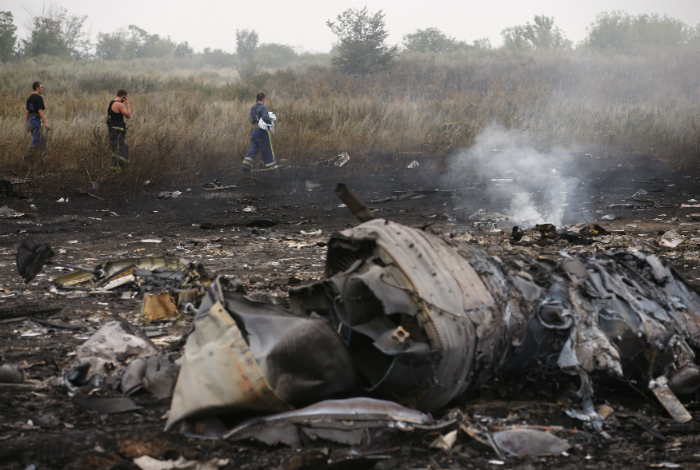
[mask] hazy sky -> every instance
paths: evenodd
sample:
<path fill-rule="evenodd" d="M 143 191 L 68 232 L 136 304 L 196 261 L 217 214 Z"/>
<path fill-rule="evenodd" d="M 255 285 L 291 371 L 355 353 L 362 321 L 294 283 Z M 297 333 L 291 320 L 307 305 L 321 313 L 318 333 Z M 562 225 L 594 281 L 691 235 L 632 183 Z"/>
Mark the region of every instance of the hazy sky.
<path fill-rule="evenodd" d="M 585 38 L 587 26 L 594 21 L 597 14 L 604 11 L 621 10 L 633 15 L 644 13 L 657 13 L 678 19 L 693 27 L 700 24 L 700 0 L 431 0 L 380 0 L 364 1 L 342 0 L 267 0 L 263 1 L 219 0 L 121 0 L 114 2 L 87 0 L 58 0 L 53 3 L 56 7 L 66 8 L 71 15 L 88 15 L 87 24 L 94 40 L 98 32 L 111 32 L 134 24 L 152 34 L 171 37 L 175 42 L 187 41 L 198 52 L 207 47 L 235 52 L 235 30 L 247 28 L 257 30 L 261 42 L 273 42 L 297 46 L 307 51 L 328 51 L 335 38 L 325 23 L 347 8 L 361 8 L 366 5 L 372 13 L 383 10 L 391 44 L 399 43 L 405 34 L 430 27 L 436 27 L 450 36 L 470 42 L 480 38 L 489 38 L 494 46 L 502 44 L 500 33 L 506 27 L 532 22 L 534 15 L 553 16 L 557 24 L 575 44 Z M 26 37 L 27 8 L 37 10 L 40 0 L 0 0 L 0 11 L 12 11 L 20 38 Z"/>

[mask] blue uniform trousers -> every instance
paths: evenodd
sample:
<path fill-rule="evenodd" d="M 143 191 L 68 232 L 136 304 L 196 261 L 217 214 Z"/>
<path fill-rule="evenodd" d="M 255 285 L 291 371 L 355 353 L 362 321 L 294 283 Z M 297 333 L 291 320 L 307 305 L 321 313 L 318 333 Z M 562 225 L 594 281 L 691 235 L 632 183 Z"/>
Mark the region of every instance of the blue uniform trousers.
<path fill-rule="evenodd" d="M 259 151 L 262 155 L 264 166 L 264 170 L 271 170 L 278 171 L 278 166 L 276 162 L 273 148 L 272 148 L 270 132 L 262 129 L 252 129 L 250 137 L 250 149 L 246 155 L 242 164 L 242 169 L 247 170 L 252 170 L 255 159 Z"/>
<path fill-rule="evenodd" d="M 32 141 L 30 145 L 32 148 L 40 144 L 44 148 L 46 148 L 46 139 L 43 133 L 44 127 L 43 122 L 39 116 L 31 116 L 29 120 L 30 132 L 32 137 Z"/>

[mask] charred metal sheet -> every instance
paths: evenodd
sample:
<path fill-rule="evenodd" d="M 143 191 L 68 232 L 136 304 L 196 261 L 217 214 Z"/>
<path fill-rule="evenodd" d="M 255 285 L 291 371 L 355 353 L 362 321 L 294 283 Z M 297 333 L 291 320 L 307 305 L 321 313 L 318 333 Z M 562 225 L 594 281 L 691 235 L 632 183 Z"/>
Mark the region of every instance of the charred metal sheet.
<path fill-rule="evenodd" d="M 354 398 L 345 400 L 334 400 L 324 401 L 298 410 L 282 413 L 272 416 L 252 419 L 242 423 L 223 436 L 232 440 L 253 438 L 269 445 L 285 444 L 294 447 L 300 447 L 303 442 L 325 440 L 350 445 L 359 445 L 368 442 L 377 428 L 401 431 L 409 431 L 419 428 L 437 429 L 451 423 L 444 423 L 438 427 L 429 415 L 409 409 L 392 402 L 367 398 Z"/>
<path fill-rule="evenodd" d="M 185 417 L 215 415 L 224 412 L 246 412 L 250 410 L 269 413 L 290 410 L 293 406 L 302 406 L 353 389 L 355 380 L 353 366 L 341 339 L 324 320 L 295 316 L 274 305 L 251 301 L 234 292 L 222 290 L 219 282 L 214 282 L 202 303 L 193 323 L 193 331 L 188 338 L 166 428 L 171 428 Z"/>

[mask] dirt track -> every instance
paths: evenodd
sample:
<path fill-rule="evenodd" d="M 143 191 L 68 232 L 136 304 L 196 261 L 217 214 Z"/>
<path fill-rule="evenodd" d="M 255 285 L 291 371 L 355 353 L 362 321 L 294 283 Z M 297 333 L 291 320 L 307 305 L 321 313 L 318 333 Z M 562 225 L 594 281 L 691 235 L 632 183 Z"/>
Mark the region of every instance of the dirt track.
<path fill-rule="evenodd" d="M 22 364 L 29 379 L 38 382 L 55 377 L 74 351 L 96 327 L 115 314 L 139 324 L 141 296 L 122 300 L 118 295 L 57 297 L 48 293 L 49 281 L 61 272 L 49 267 L 28 286 L 18 277 L 14 261 L 17 247 L 25 236 L 51 245 L 61 261 L 93 265 L 110 258 L 166 256 L 201 262 L 210 274 L 242 279 L 250 297 L 284 303 L 288 284 L 322 277 L 328 235 L 357 223 L 332 193 L 335 183 L 343 181 L 368 204 L 376 216 L 412 226 L 429 226 L 432 231 L 459 236 L 473 225 L 469 216 L 482 208 L 492 212 L 506 212 L 507 186 L 502 187 L 502 200 L 489 191 L 496 182 L 466 182 L 453 193 L 421 191 L 438 189 L 439 175 L 406 169 L 368 176 L 352 176 L 331 168 L 312 172 L 285 172 L 280 181 L 213 191 L 203 190 L 204 181 L 188 187 L 144 189 L 135 193 L 77 197 L 72 191 L 31 193 L 31 187 L 24 190 L 30 199 L 5 199 L 5 204 L 27 216 L 0 220 L 0 308 L 35 304 L 62 309 L 35 317 L 72 328 L 40 325 L 20 312 L 0 320 L 0 364 Z M 375 449 L 360 449 L 353 455 L 347 447 L 329 445 L 316 449 L 269 448 L 259 444 L 193 440 L 178 434 L 161 432 L 170 402 L 143 395 L 134 397 L 141 410 L 105 416 L 73 404 L 65 388 L 51 382 L 43 389 L 18 391 L 0 387 L 0 467 L 23 468 L 33 462 L 37 468 L 135 468 L 133 457 L 208 459 L 213 457 L 230 458 L 229 468 L 495 468 L 493 452 L 462 433 L 451 453 L 429 449 L 430 439 L 376 442 Z M 626 231 L 599 239 L 595 245 L 516 246 L 499 232 L 472 231 L 473 242 L 493 252 L 513 250 L 543 253 L 561 250 L 653 250 L 676 267 L 696 287 L 700 286 L 699 223 L 685 216 L 700 209 L 680 209 L 680 205 L 700 196 L 697 175 L 634 173 L 622 170 L 577 175 L 582 184 L 571 190 L 569 211 L 565 223 L 596 221 L 606 229 Z M 696 443 L 700 410 L 697 393 L 687 405 L 695 419 L 684 426 L 674 424 L 660 405 L 623 384 L 607 383 L 596 393 L 596 405 L 608 404 L 615 412 L 604 422 L 610 441 L 582 434 L 568 436 L 575 445 L 567 457 L 511 458 L 500 468 L 639 468 L 662 462 L 676 462 L 684 468 L 700 464 Z M 561 425 L 568 429 L 582 429 L 581 425 L 563 412 L 576 405 L 575 386 L 565 381 L 537 384 L 514 382 L 502 377 L 456 405 L 469 414 L 498 419 L 507 424 Z M 167 348 L 189 329 L 189 318 L 163 326 L 155 342 Z M 673 229 L 688 239 L 676 249 L 658 247 L 659 232 Z M 627 200 L 641 188 L 649 192 L 643 197 L 655 204 L 649 209 L 609 208 L 610 204 L 651 205 Z M 182 190 L 178 198 L 156 199 L 161 190 Z M 498 221 L 498 226 L 509 234 L 512 221 Z M 608 212 L 618 216 L 615 221 L 599 221 Z M 307 180 L 321 185 L 307 190 Z M 389 198 L 408 193 L 406 199 Z"/>

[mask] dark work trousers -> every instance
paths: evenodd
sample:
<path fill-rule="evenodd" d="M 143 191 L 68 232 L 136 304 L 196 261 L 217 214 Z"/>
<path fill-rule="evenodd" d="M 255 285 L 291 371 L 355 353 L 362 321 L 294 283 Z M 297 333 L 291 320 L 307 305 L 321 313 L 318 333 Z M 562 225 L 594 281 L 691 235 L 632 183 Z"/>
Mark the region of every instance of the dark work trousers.
<path fill-rule="evenodd" d="M 40 144 L 45 150 L 46 146 L 46 139 L 44 135 L 44 126 L 43 122 L 39 116 L 31 116 L 29 122 L 32 139 L 30 146 L 32 148 Z"/>
<path fill-rule="evenodd" d="M 250 137 L 250 149 L 246 155 L 242 164 L 242 169 L 249 171 L 253 169 L 254 161 L 259 151 L 262 155 L 264 166 L 264 170 L 270 170 L 277 172 L 278 168 L 271 142 L 271 136 L 269 131 L 260 129 L 252 129 Z"/>
<path fill-rule="evenodd" d="M 127 132 L 125 128 L 116 128 L 108 126 L 109 137 L 110 141 L 110 147 L 113 155 L 118 162 L 119 167 L 123 166 L 129 162 L 129 153 L 128 144 L 126 140 L 126 134 Z"/>

